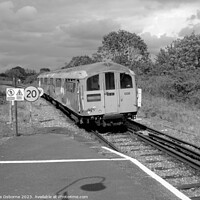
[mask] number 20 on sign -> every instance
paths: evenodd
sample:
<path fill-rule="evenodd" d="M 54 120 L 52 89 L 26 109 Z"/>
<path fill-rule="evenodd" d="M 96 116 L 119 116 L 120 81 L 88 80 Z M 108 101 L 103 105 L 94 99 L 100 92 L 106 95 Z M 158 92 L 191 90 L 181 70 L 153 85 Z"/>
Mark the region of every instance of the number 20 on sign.
<path fill-rule="evenodd" d="M 32 86 L 28 86 L 30 87 L 25 88 L 24 93 L 24 97 L 27 101 L 32 102 L 36 101 L 39 97 L 40 96 L 40 92 L 39 91 L 36 87 Z"/>

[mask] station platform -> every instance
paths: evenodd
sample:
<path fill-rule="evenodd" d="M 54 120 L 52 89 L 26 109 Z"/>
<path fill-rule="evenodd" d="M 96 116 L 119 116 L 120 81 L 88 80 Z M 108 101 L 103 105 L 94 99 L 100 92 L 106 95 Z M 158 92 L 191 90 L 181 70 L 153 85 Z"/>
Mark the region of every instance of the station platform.
<path fill-rule="evenodd" d="M 102 147 L 98 142 L 89 141 L 81 136 L 77 136 L 57 134 L 37 134 L 35 135 L 14 137 L 3 143 L 0 147 L 0 199 L 41 199 L 45 200 L 50 199 L 72 200 L 77 199 L 100 200 L 176 200 L 181 199 L 155 179 L 145 172 L 138 166 L 133 163 L 130 159 L 107 148 Z M 123 167 L 124 165 L 131 170 L 128 171 Z"/>

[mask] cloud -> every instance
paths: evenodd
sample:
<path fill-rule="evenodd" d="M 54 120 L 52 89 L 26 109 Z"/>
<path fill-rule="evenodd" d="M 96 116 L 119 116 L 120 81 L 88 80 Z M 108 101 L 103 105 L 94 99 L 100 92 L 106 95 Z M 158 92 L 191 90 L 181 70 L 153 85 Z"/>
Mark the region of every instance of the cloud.
<path fill-rule="evenodd" d="M 198 10 L 197 9 L 196 14 L 192 14 L 191 16 L 187 18 L 187 21 L 194 21 L 196 19 L 200 19 L 200 10 Z"/>
<path fill-rule="evenodd" d="M 193 32 L 196 34 L 200 34 L 200 23 L 196 23 L 198 24 L 188 26 L 182 29 L 181 30 L 178 35 L 180 36 L 178 37 L 183 37 L 187 35 L 189 35 Z"/>
<path fill-rule="evenodd" d="M 61 30 L 62 30 L 68 34 L 69 34 L 70 37 L 75 38 L 93 40 L 97 40 L 102 39 L 103 36 L 111 31 L 114 31 L 120 29 L 120 24 L 119 24 L 113 20 L 109 19 L 104 19 L 102 20 L 96 20 L 84 21 L 80 21 L 76 23 L 68 25 L 62 25 L 60 26 Z"/>
<path fill-rule="evenodd" d="M 35 8 L 31 6 L 26 6 L 22 8 L 17 11 L 16 14 L 17 17 L 22 20 L 33 20 L 35 16 L 37 13 L 37 12 L 36 8 Z"/>
<path fill-rule="evenodd" d="M 160 36 L 160 37 L 154 35 L 150 35 L 152 34 L 148 32 L 141 34 L 141 37 L 147 45 L 148 47 L 149 52 L 154 55 L 157 55 L 161 48 L 163 48 L 172 43 L 176 38 L 174 37 L 168 36 L 165 34 Z"/>
<path fill-rule="evenodd" d="M 37 11 L 35 7 L 31 6 L 25 6 L 15 11 L 15 6 L 12 1 L 8 1 L 0 3 L 0 23 L 1 29 L 6 29 L 15 30 L 21 28 L 22 24 L 28 21 L 30 21 L 34 19 L 37 13 Z"/>
<path fill-rule="evenodd" d="M 103 19 L 101 20 L 97 20 L 79 21 L 69 24 L 64 24 L 60 25 L 57 27 L 57 31 L 54 36 L 55 40 L 58 38 L 60 39 L 56 41 L 57 45 L 69 48 L 75 49 L 82 54 L 87 54 L 87 53 L 91 54 L 95 52 L 96 52 L 97 48 L 101 45 L 101 41 L 103 40 L 103 36 L 107 34 L 112 31 L 116 31 L 120 29 L 120 24 L 117 22 L 113 20 L 109 19 Z"/>
<path fill-rule="evenodd" d="M 0 3 L 0 22 L 8 22 L 8 23 L 13 20 L 14 20 L 14 13 L 13 11 L 14 5 L 11 1 L 7 1 L 7 2 Z"/>
<path fill-rule="evenodd" d="M 166 5 L 167 4 L 189 4 L 194 3 L 200 1 L 198 0 L 167 0 L 169 1 L 163 0 L 151 0 L 151 2 L 158 2 L 158 3 Z M 149 1 L 147 0 L 141 0 L 144 1 Z"/>
<path fill-rule="evenodd" d="M 193 31 L 196 34 L 200 34 L 200 10 L 196 10 L 196 13 L 191 15 L 191 16 L 186 19 L 187 23 L 188 22 L 186 26 L 181 29 L 178 34 L 179 37 L 183 37 L 187 35 L 190 35 Z"/>

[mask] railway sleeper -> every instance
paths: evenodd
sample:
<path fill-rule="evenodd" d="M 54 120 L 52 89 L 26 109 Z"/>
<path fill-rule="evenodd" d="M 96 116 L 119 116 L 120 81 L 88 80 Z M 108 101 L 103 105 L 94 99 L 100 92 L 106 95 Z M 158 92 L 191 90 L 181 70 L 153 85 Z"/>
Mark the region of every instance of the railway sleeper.
<path fill-rule="evenodd" d="M 198 183 L 185 184 L 181 185 L 175 186 L 176 188 L 181 190 L 185 190 L 193 188 L 199 188 L 200 186 L 200 182 Z"/>

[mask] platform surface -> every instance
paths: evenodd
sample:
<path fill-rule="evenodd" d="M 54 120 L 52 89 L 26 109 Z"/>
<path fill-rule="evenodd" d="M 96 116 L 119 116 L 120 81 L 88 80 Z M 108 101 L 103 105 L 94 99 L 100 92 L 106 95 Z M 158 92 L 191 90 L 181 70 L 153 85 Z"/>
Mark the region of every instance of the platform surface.
<path fill-rule="evenodd" d="M 10 139 L 0 146 L 0 199 L 56 199 L 71 200 L 77 199 L 100 200 L 173 200 L 179 199 L 173 194 L 159 183 L 129 161 L 119 156 L 114 154 L 111 159 L 100 153 L 97 149 L 102 147 L 87 141 L 81 137 L 73 137 L 68 135 L 54 134 L 40 134 L 36 135 L 15 137 Z M 131 175 L 124 170 L 119 165 L 125 162 L 132 167 L 132 173 Z"/>

